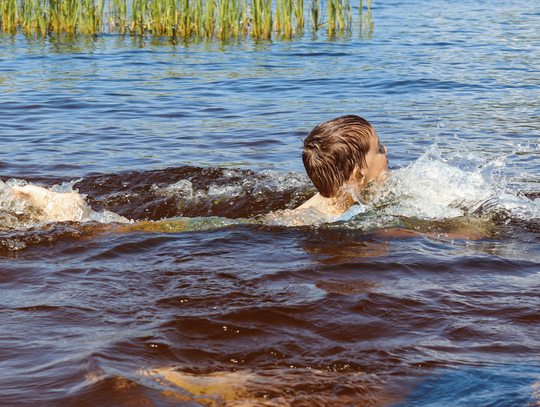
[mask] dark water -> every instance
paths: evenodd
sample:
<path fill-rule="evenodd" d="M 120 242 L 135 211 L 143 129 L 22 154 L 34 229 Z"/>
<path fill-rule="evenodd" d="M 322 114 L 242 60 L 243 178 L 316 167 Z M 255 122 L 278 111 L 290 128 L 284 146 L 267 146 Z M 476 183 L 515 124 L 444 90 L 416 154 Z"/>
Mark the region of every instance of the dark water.
<path fill-rule="evenodd" d="M 264 406 L 526 406 L 540 403 L 540 185 L 539 170 L 540 2 L 398 2 L 374 5 L 375 32 L 370 36 L 347 34 L 331 40 L 308 32 L 294 41 L 191 41 L 175 44 L 168 40 L 107 35 L 96 38 L 34 37 L 6 34 L 0 37 L 0 179 L 0 338 L 0 406 L 43 406 Z M 352 112 L 372 122 L 387 148 L 393 174 L 382 197 L 347 220 L 310 219 L 312 225 L 294 226 L 297 218 L 281 211 L 294 208 L 314 193 L 300 162 L 301 140 L 319 122 Z M 10 198 L 11 185 L 27 182 L 63 190 L 79 189 L 94 211 L 80 222 L 50 223 L 28 205 Z M 280 215 L 272 221 L 262 216 L 274 210 Z"/>

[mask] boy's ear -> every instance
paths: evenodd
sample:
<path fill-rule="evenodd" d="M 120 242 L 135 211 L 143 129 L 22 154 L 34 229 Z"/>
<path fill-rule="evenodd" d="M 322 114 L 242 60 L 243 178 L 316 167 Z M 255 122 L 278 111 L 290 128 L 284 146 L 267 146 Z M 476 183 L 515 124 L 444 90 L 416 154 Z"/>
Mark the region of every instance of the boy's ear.
<path fill-rule="evenodd" d="M 356 164 L 352 172 L 349 180 L 352 181 L 360 182 L 363 180 L 364 176 L 362 173 L 361 168 L 357 165 Z"/>

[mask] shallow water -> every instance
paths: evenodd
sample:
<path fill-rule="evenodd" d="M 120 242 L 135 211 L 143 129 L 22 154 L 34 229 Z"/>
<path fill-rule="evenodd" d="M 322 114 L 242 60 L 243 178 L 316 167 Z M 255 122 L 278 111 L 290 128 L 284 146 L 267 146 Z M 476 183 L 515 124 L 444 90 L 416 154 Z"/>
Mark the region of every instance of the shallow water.
<path fill-rule="evenodd" d="M 49 37 L 45 39 L 6 34 L 0 37 L 0 118 L 1 122 L 0 191 L 0 405 L 26 406 L 269 405 L 518 406 L 539 403 L 540 209 L 538 84 L 540 48 L 538 3 L 478 2 L 428 2 L 377 4 L 374 10 L 375 30 L 372 36 L 346 35 L 333 39 L 309 33 L 292 41 L 172 41 L 111 35 L 92 38 Z M 363 115 L 377 128 L 394 173 L 372 205 L 358 205 L 348 218 L 336 222 L 313 214 L 302 214 L 303 227 L 288 213 L 314 193 L 300 161 L 301 141 L 316 124 L 341 114 Z M 93 210 L 80 222 L 51 223 L 29 205 L 11 198 L 11 186 L 26 183 L 40 184 L 60 191 L 79 190 Z M 274 210 L 278 218 L 263 217 Z"/>

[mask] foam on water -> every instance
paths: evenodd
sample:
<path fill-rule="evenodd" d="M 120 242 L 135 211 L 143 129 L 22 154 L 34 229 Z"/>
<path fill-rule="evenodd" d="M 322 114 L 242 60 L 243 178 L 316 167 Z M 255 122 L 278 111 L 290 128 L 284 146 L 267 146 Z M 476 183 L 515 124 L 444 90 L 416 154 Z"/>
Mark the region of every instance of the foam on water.
<path fill-rule="evenodd" d="M 433 220 L 441 220 L 470 215 L 484 202 L 491 198 L 505 194 L 505 183 L 496 177 L 504 164 L 504 157 L 488 163 L 481 157 L 470 154 L 464 156 L 457 154 L 443 158 L 438 147 L 435 143 L 418 160 L 407 167 L 394 172 L 387 185 L 388 192 L 383 201 L 375 202 L 386 204 L 384 212 L 391 215 Z"/>
<path fill-rule="evenodd" d="M 155 185 L 157 184 L 152 185 L 152 189 L 156 195 L 160 196 L 169 197 L 180 197 L 188 199 L 192 198 L 194 194 L 193 190 L 193 186 L 191 181 L 183 179 L 173 184 L 166 186 L 161 186 Z"/>
<path fill-rule="evenodd" d="M 503 176 L 502 171 L 506 164 L 506 155 L 490 160 L 473 153 L 455 153 L 444 157 L 435 143 L 418 160 L 406 167 L 393 171 L 390 177 L 370 205 L 362 206 L 362 210 L 352 214 L 374 212 L 380 217 L 385 216 L 417 219 L 422 220 L 441 221 L 463 217 L 490 214 L 503 214 L 512 218 L 525 219 L 538 218 L 540 207 L 537 202 L 526 197 L 520 191 L 511 188 L 509 180 Z"/>

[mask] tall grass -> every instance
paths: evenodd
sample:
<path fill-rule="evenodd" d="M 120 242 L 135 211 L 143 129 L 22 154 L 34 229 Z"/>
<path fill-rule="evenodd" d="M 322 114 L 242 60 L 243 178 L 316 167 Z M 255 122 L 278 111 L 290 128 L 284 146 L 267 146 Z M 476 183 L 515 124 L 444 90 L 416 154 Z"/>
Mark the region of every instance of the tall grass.
<path fill-rule="evenodd" d="M 360 33 L 364 32 L 367 33 L 372 33 L 373 29 L 373 22 L 371 18 L 371 0 L 367 0 L 367 12 L 363 14 L 363 0 L 359 0 L 359 27 Z"/>
<path fill-rule="evenodd" d="M 128 19 L 127 18 L 128 13 L 127 0 L 112 0 L 112 8 L 111 6 L 111 2 L 109 2 L 109 13 L 108 17 L 109 27 L 109 31 L 113 31 L 118 30 L 122 34 L 126 34 L 127 23 Z"/>
<path fill-rule="evenodd" d="M 17 0 L 0 0 L 0 16 L 2 24 L 2 28 L 3 32 L 7 32 L 13 31 L 17 28 L 19 17 L 19 9 L 18 5 Z"/>
<path fill-rule="evenodd" d="M 45 20 L 45 13 L 43 5 L 41 1 L 23 0 L 20 5 L 19 24 L 27 33 L 38 32 L 45 36 L 47 30 L 47 24 Z M 3 30 L 14 30 L 16 26 L 10 27 L 7 20 L 3 20 Z"/>
<path fill-rule="evenodd" d="M 309 5 L 309 12 L 313 29 L 317 32 L 318 28 L 322 25 L 322 15 L 324 14 L 324 10 L 323 9 L 321 13 L 321 5 L 320 0 L 311 0 L 310 4 Z"/>
<path fill-rule="evenodd" d="M 328 10 L 328 31 L 331 36 L 337 31 L 341 31 L 351 29 L 352 25 L 352 9 L 349 3 L 349 0 L 327 0 Z"/>
<path fill-rule="evenodd" d="M 249 36 L 266 39 L 276 36 L 291 38 L 304 29 L 306 6 L 312 30 L 316 31 L 326 27 L 329 36 L 348 30 L 352 30 L 353 25 L 352 8 L 348 0 L 309 0 L 308 5 L 301 0 L 231 0 L 0 0 L 0 26 L 3 32 L 14 32 L 21 29 L 29 35 L 47 35 L 53 32 L 65 32 L 71 34 L 100 35 L 107 27 L 109 32 L 117 32 L 121 34 L 165 36 L 186 38 L 195 37 L 214 37 L 222 40 Z M 372 32 L 373 22 L 371 18 L 371 0 L 366 0 L 367 11 L 364 10 L 363 0 L 359 0 L 359 22 L 360 32 Z"/>

